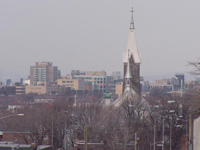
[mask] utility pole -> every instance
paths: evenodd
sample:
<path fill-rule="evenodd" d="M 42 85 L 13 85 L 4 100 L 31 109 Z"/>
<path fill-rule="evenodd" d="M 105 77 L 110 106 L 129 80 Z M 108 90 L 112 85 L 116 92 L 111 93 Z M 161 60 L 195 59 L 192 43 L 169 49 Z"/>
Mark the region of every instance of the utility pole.
<path fill-rule="evenodd" d="M 66 128 L 66 117 L 65 120 L 65 125 L 64 134 L 65 132 L 64 137 L 64 150 L 67 150 L 67 147 L 66 149 L 67 145 L 67 141 L 66 143 L 67 139 Z"/>
<path fill-rule="evenodd" d="M 189 150 L 193 150 L 193 113 L 191 108 L 191 110 L 189 120 Z"/>
<path fill-rule="evenodd" d="M 170 150 L 171 150 L 172 144 L 172 139 L 171 141 L 172 135 L 172 126 L 171 128 L 172 124 L 172 118 L 170 116 Z"/>
<path fill-rule="evenodd" d="M 154 126 L 154 141 L 153 146 L 154 144 L 154 150 L 155 150 L 156 138 L 156 132 L 155 123 Z"/>
<path fill-rule="evenodd" d="M 84 128 L 85 132 L 85 150 L 87 150 L 87 124 Z"/>
<path fill-rule="evenodd" d="M 51 119 L 52 123 L 51 121 L 52 125 L 52 134 L 51 137 L 52 135 L 51 140 L 52 150 L 53 148 L 53 127 L 54 129 L 53 124 L 53 113 L 52 116 L 52 121 Z"/>
<path fill-rule="evenodd" d="M 187 147 L 188 143 L 188 133 L 187 135 L 188 129 L 187 130 L 188 126 L 188 119 L 186 122 L 186 133 L 185 137 L 186 135 L 185 140 L 185 150 L 188 150 L 188 145 Z"/>
<path fill-rule="evenodd" d="M 165 119 L 163 117 L 163 130 L 162 137 L 162 141 L 163 147 L 162 145 L 162 150 L 164 150 L 164 146 L 165 144 L 164 139 L 165 127 Z"/>
<path fill-rule="evenodd" d="M 135 150 L 137 150 L 137 133 L 135 133 Z"/>

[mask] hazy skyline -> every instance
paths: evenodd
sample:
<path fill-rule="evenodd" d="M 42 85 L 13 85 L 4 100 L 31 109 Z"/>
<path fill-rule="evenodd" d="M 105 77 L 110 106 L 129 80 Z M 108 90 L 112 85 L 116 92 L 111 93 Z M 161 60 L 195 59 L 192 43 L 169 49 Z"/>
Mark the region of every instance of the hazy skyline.
<path fill-rule="evenodd" d="M 87 70 L 105 70 L 108 75 L 115 71 L 122 71 L 123 67 L 122 60 L 123 51 L 126 49 L 131 15 L 130 13 L 131 7 L 134 7 L 134 18 L 138 48 L 141 55 L 142 62 L 141 67 L 141 75 L 148 79 L 151 76 L 163 77 L 177 73 L 185 73 L 192 69 L 186 65 L 188 61 L 196 61 L 200 56 L 200 44 L 199 40 L 200 34 L 200 18 L 200 1 L 196 0 L 189 1 L 187 0 L 170 0 L 166 1 L 152 0 L 124 0 L 103 0 L 99 1 L 95 0 L 57 0 L 42 0 L 38 1 L 32 0 L 21 0 L 17 1 L 7 0 L 0 0 L 0 50 L 1 54 L 0 65 L 1 74 L 4 80 L 8 78 L 16 79 L 29 76 L 30 66 L 34 65 L 36 61 L 50 61 L 61 70 L 61 74 L 65 75 L 70 73 L 72 69 Z"/>

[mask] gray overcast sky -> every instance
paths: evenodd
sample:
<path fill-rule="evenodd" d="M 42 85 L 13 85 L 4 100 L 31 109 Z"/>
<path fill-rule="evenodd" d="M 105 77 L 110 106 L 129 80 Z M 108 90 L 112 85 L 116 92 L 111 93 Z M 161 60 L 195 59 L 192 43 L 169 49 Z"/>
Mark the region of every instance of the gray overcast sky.
<path fill-rule="evenodd" d="M 147 78 L 151 76 L 157 76 L 164 77 L 170 74 L 182 72 L 183 73 L 187 72 L 191 69 L 187 65 L 188 61 L 197 60 L 200 56 L 200 1 L 198 0 L 36 0 L 0 0 L 0 59 L 1 79 L 25 77 L 29 75 L 29 67 L 37 61 L 50 61 L 60 69 L 63 75 L 70 73 L 71 69 L 88 70 L 104 70 L 109 74 L 115 71 L 122 71 L 122 54 L 126 47 L 128 36 L 130 20 L 130 11 L 132 6 L 134 6 L 134 18 L 138 47 L 142 57 L 141 71 L 141 75 Z"/>

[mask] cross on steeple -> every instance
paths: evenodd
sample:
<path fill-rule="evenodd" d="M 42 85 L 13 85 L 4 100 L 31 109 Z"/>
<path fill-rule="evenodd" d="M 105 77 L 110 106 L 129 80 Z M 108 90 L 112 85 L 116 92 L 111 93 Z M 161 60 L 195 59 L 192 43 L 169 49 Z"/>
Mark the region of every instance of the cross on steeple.
<path fill-rule="evenodd" d="M 134 11 L 132 6 L 132 10 L 130 11 L 132 16 L 131 17 L 131 22 L 133 22 L 133 15 Z"/>
<path fill-rule="evenodd" d="M 133 14 L 134 13 L 133 6 L 130 12 L 131 12 L 131 20 L 130 29 L 134 29 L 134 25 Z"/>

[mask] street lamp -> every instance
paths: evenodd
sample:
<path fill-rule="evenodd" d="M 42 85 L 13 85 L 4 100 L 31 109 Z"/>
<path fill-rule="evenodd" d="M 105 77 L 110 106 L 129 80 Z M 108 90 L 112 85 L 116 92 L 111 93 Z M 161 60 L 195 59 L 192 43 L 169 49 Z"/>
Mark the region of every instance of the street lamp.
<path fill-rule="evenodd" d="M 171 150 L 172 144 L 172 140 L 171 142 L 172 136 L 171 138 L 172 134 L 172 116 L 171 114 L 169 118 L 170 120 L 170 150 Z M 168 100 L 167 102 L 168 104 L 172 104 L 175 103 L 175 100 Z M 169 110 L 170 113 L 175 113 L 175 110 Z"/>

